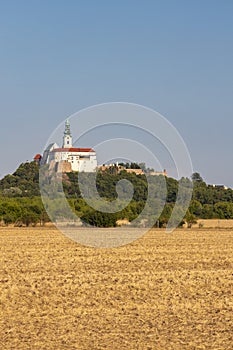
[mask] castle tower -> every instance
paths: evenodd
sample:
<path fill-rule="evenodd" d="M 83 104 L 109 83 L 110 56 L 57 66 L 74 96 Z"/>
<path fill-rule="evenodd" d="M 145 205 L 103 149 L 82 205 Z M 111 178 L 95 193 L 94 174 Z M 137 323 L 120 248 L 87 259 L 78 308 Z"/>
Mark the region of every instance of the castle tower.
<path fill-rule="evenodd" d="M 65 129 L 63 139 L 63 143 L 62 147 L 65 148 L 71 148 L 72 146 L 72 138 L 70 128 L 70 124 L 68 120 L 66 120 L 65 127 Z"/>

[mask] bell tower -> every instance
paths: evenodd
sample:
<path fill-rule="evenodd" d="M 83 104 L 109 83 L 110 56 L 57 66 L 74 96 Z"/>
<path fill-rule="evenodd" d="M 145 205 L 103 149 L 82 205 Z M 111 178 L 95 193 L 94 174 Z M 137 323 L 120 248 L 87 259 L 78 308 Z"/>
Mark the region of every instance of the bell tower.
<path fill-rule="evenodd" d="M 71 148 L 72 146 L 72 138 L 70 128 L 70 124 L 68 120 L 66 120 L 65 127 L 65 129 L 63 139 L 63 143 L 62 147 L 65 148 Z"/>

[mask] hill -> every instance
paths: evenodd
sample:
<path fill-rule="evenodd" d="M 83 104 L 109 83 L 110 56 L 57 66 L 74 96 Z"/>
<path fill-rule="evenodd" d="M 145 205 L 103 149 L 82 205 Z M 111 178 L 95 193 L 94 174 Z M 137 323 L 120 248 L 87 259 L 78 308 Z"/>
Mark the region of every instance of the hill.
<path fill-rule="evenodd" d="M 63 181 L 63 188 L 70 205 L 80 218 L 86 222 L 99 226 L 115 226 L 117 220 L 122 220 L 126 219 L 132 221 L 137 217 L 144 207 L 147 200 L 148 190 L 148 186 L 147 181 L 149 181 L 154 194 L 153 201 L 150 203 L 153 214 L 153 209 L 156 205 L 160 205 L 165 199 L 166 203 L 157 225 L 163 226 L 167 223 L 176 200 L 177 192 L 179 183 L 176 179 L 160 176 L 151 176 L 139 175 L 123 172 L 115 174 L 107 171 L 98 173 L 96 179 L 96 185 L 99 195 L 107 201 L 111 201 L 117 198 L 116 185 L 119 181 L 125 179 L 130 181 L 134 187 L 133 197 L 130 203 L 122 210 L 113 214 L 98 212 L 89 207 L 82 198 L 78 184 L 78 173 L 70 173 L 64 174 Z M 39 168 L 36 162 L 27 163 L 20 164 L 18 169 L 11 175 L 6 176 L 0 180 L 0 220 L 6 224 L 12 223 L 29 225 L 30 224 L 43 223 L 49 220 L 45 211 L 40 197 L 39 180 Z M 192 179 L 193 189 L 192 200 L 188 211 L 185 218 L 191 227 L 197 218 L 205 219 L 233 219 L 233 190 L 211 186 L 205 183 L 197 173 Z M 91 173 L 85 175 L 87 183 L 92 180 L 95 174 Z M 187 179 L 181 179 L 188 187 L 191 183 L 191 180 Z M 165 181 L 167 192 L 165 198 L 162 190 Z M 56 212 L 56 202 L 54 206 Z M 151 219 L 148 216 L 147 221 Z"/>
<path fill-rule="evenodd" d="M 39 168 L 37 162 L 27 162 L 21 164 L 16 171 L 12 174 L 7 175 L 2 179 L 0 181 L 0 191 L 3 196 L 12 197 L 21 197 L 19 196 L 25 197 L 40 196 L 39 183 Z"/>

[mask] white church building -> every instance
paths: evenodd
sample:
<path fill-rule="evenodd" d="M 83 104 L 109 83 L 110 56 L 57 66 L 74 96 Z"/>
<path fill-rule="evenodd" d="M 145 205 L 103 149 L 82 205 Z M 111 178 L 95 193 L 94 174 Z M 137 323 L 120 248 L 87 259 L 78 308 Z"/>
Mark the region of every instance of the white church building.
<path fill-rule="evenodd" d="M 91 148 L 76 148 L 72 146 L 72 138 L 69 121 L 67 120 L 65 125 L 65 129 L 63 137 L 63 143 L 61 148 L 55 143 L 50 144 L 45 150 L 42 157 L 41 161 L 41 165 L 46 164 L 54 164 L 56 168 L 59 168 L 59 164 L 63 166 L 64 170 L 65 171 L 94 172 L 97 170 L 97 163 L 96 152 Z"/>

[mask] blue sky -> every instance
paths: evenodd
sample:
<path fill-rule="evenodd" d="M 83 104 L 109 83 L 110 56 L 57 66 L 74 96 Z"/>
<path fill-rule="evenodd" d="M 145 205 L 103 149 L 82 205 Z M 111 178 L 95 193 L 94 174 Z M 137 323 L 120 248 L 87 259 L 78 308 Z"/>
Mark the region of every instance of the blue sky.
<path fill-rule="evenodd" d="M 52 131 L 68 116 L 83 108 L 99 103 L 113 101 L 123 101 L 141 104 L 154 109 L 163 115 L 178 129 L 185 141 L 191 154 L 194 169 L 200 173 L 208 183 L 225 184 L 233 188 L 232 136 L 233 119 L 233 0 L 215 1 L 183 1 L 179 0 L 143 1 L 93 1 L 23 1 L 0 1 L 0 103 L 1 133 L 0 172 L 1 176 L 16 169 L 21 162 L 32 159 L 35 153 L 41 152 Z"/>

